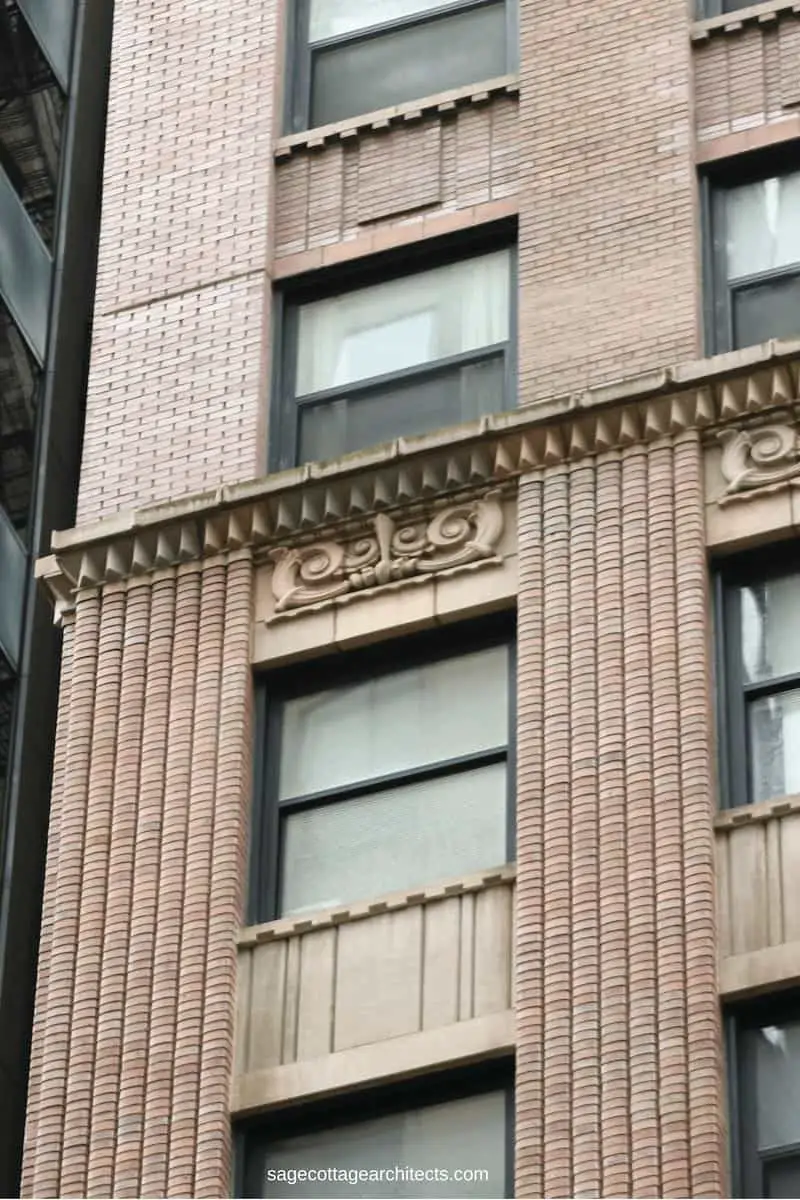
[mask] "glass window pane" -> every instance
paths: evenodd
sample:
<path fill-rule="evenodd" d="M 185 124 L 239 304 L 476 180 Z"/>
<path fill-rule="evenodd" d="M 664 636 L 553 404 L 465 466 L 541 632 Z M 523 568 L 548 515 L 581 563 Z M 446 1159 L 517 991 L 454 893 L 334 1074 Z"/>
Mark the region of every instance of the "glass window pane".
<path fill-rule="evenodd" d="M 510 251 L 504 250 L 311 303 L 300 307 L 295 391 L 299 397 L 465 352 L 505 342 L 509 335 L 509 281 Z"/>
<path fill-rule="evenodd" d="M 502 762 L 287 814 L 283 822 L 281 915 L 293 915 L 323 909 L 500 865 L 506 862 L 507 763 Z"/>
<path fill-rule="evenodd" d="M 11 731 L 15 690 L 15 682 L 12 670 L 4 655 L 0 651 L 0 836 L 3 829 L 3 808 L 6 782 L 9 768 L 11 743 Z M 0 841 L 0 852 L 3 845 Z"/>
<path fill-rule="evenodd" d="M 506 1156 L 506 1092 L 498 1090 L 397 1113 L 393 1113 L 282 1140 L 263 1138 L 248 1161 L 246 1195 L 250 1197 L 353 1197 L 488 1198 L 505 1196 Z M 335 1179 L 297 1180 L 293 1185 L 285 1175 L 269 1174 L 301 1169 L 316 1172 L 356 1171 L 350 1182 Z M 437 1180 L 433 1174 L 437 1170 L 452 1177 L 458 1171 L 480 1173 L 479 1180 Z M 418 1180 L 404 1178 L 407 1170 L 425 1171 L 429 1178 Z M 358 1181 L 358 1170 L 376 1171 L 374 1178 Z M 379 1172 L 389 1173 L 381 1180 Z"/>
<path fill-rule="evenodd" d="M 502 353 L 466 365 L 439 372 L 427 379 L 412 379 L 353 396 L 301 408 L 299 418 L 298 463 L 329 460 L 354 451 L 402 437 L 417 436 L 503 410 L 509 403 L 505 391 L 505 357 Z"/>
<path fill-rule="evenodd" d="M 734 344 L 735 348 L 759 344 L 773 338 L 793 338 L 800 335 L 800 273 L 774 279 L 735 290 L 732 297 Z"/>
<path fill-rule="evenodd" d="M 504 2 L 445 15 L 422 24 L 391 30 L 363 39 L 312 52 L 312 80 L 311 121 L 315 127 L 503 75 L 507 69 L 506 20 Z"/>
<path fill-rule="evenodd" d="M 446 4 L 448 0 L 310 0 L 309 40 L 313 42 L 356 32 L 361 29 L 421 14 Z"/>
<path fill-rule="evenodd" d="M 499 645 L 288 700 L 283 707 L 279 799 L 307 795 L 492 748 L 506 746 L 508 735 L 508 647 Z"/>
<path fill-rule="evenodd" d="M 0 76 L 3 82 L 3 93 L 0 105 L 0 164 L 47 246 L 52 250 L 55 209 L 65 98 L 50 67 L 17 4 L 7 0 L 0 13 Z M 70 18 L 72 4 L 49 6 L 63 9 Z"/>
<path fill-rule="evenodd" d="M 800 689 L 761 698 L 751 703 L 748 710 L 751 763 L 751 781 L 753 803 L 773 797 L 800 793 Z"/>
<path fill-rule="evenodd" d="M 24 537 L 28 526 L 32 495 L 39 370 L 22 336 L 4 305 L 0 301 L 0 503 L 18 533 Z"/>
<path fill-rule="evenodd" d="M 766 1025 L 750 1033 L 754 1046 L 757 1135 L 757 1149 L 763 1151 L 800 1143 L 800 1020 L 777 1025 Z"/>
<path fill-rule="evenodd" d="M 741 589 L 742 657 L 745 682 L 756 682 L 800 672 L 800 574 L 792 574 L 752 584 Z"/>
<path fill-rule="evenodd" d="M 726 193 L 728 279 L 732 280 L 752 274 L 800 262 L 800 171 L 729 189 Z"/>
<path fill-rule="evenodd" d="M 773 1200 L 796 1200 L 800 1195 L 800 1155 L 791 1155 L 768 1160 L 764 1164 L 765 1190 L 765 1196 Z"/>

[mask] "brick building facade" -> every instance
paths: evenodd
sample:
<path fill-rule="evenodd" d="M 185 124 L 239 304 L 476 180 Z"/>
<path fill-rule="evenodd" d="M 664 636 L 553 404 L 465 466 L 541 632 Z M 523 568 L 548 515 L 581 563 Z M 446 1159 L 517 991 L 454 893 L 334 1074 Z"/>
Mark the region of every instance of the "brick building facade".
<path fill-rule="evenodd" d="M 696 1196 L 795 1195 L 800 1166 L 800 946 L 794 890 L 800 877 L 798 429 L 800 398 L 800 26 L 794 0 L 756 4 L 556 5 L 549 0 L 175 2 L 116 0 L 97 289 L 77 522 L 38 563 L 65 639 L 24 1164 L 23 1195 L 341 1195 L 332 1185 L 272 1183 L 268 1172 L 308 1167 L 488 1169 L 489 1181 L 423 1182 L 403 1195 Z"/>

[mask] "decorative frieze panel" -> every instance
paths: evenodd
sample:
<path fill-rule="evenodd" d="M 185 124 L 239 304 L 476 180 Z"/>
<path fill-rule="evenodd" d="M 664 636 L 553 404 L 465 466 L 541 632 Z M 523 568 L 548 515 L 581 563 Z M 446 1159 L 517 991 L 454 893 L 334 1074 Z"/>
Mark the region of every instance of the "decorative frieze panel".
<path fill-rule="evenodd" d="M 757 491 L 800 484 L 800 442 L 796 428 L 789 423 L 764 425 L 750 428 L 735 428 L 722 430 L 718 436 L 723 448 L 720 463 L 720 470 L 726 484 L 725 494 L 718 500 L 722 506 L 734 499 L 747 497 Z"/>
<path fill-rule="evenodd" d="M 496 549 L 503 530 L 503 508 L 500 491 L 491 491 L 484 496 L 441 508 L 436 513 L 399 520 L 385 513 L 378 513 L 358 535 L 344 540 L 325 540 L 298 547 L 276 547 L 268 555 L 275 564 L 272 580 L 276 614 L 383 585 L 477 562 L 501 562 Z"/>

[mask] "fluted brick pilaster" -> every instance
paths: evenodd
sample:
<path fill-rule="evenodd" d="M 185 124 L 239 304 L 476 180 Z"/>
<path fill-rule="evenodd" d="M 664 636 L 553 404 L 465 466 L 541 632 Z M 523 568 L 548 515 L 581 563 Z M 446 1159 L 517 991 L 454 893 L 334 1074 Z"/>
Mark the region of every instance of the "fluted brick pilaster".
<path fill-rule="evenodd" d="M 519 513 L 517 1019 L 517 1188 L 518 1196 L 722 1196 L 724 1191 L 719 1011 L 715 983 L 710 701 L 700 442 L 688 433 L 535 474 L 521 482 Z"/>

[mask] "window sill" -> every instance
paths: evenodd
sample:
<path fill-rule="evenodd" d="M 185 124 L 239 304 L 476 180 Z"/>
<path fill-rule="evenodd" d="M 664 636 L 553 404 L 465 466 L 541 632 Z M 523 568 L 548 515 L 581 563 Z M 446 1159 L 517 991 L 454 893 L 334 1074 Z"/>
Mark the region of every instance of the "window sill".
<path fill-rule="evenodd" d="M 411 890 L 407 890 L 303 916 L 291 916 L 267 923 L 242 929 L 237 939 L 238 947 L 251 947 L 262 943 L 291 937 L 314 930 L 330 927 L 439 900 L 445 897 L 480 891 L 513 882 L 516 877 L 516 864 L 510 864 Z"/>
<path fill-rule="evenodd" d="M 714 829 L 725 829 L 740 826 L 745 824 L 765 822 L 775 818 L 800 812 L 800 795 L 796 794 L 778 797 L 750 805 L 742 805 L 716 813 L 714 820 Z"/>
<path fill-rule="evenodd" d="M 693 23 L 690 36 L 693 42 L 701 42 L 720 34 L 735 34 L 740 32 L 745 25 L 768 24 L 775 22 L 782 16 L 794 14 L 800 17 L 800 2 L 796 0 L 767 0 L 763 3 L 758 3 L 731 13 L 727 13 Z"/>
<path fill-rule="evenodd" d="M 281 161 L 301 151 L 323 148 L 325 144 L 339 140 L 347 140 L 367 131 L 379 131 L 419 119 L 426 115 L 449 112 L 458 107 L 481 103 L 501 94 L 516 95 L 519 88 L 518 75 L 508 74 L 493 79 L 369 113 L 343 121 L 315 128 L 280 138 L 275 146 L 275 159 Z"/>

